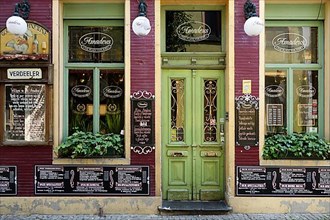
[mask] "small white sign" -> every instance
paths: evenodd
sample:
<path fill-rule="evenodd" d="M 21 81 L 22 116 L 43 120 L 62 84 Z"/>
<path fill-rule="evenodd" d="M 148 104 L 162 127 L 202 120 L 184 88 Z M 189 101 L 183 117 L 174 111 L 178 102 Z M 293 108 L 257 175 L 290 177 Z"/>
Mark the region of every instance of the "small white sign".
<path fill-rule="evenodd" d="M 26 69 L 21 68 L 19 69 L 7 69 L 7 78 L 10 79 L 42 79 L 42 70 L 39 68 L 34 68 Z"/>

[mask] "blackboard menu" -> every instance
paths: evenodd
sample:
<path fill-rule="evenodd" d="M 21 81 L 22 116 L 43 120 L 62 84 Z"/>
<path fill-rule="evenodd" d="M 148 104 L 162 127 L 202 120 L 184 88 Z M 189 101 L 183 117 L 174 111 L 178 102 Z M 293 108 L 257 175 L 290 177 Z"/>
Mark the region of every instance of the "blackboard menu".
<path fill-rule="evenodd" d="M 6 196 L 13 195 L 17 195 L 17 170 L 16 166 L 0 166 L 0 196 Z"/>
<path fill-rule="evenodd" d="M 87 195 L 91 194 L 96 195 L 149 195 L 149 166 L 68 166 L 46 165 L 37 165 L 35 168 L 35 195 Z"/>
<path fill-rule="evenodd" d="M 154 97 L 151 95 L 146 96 L 145 94 L 151 94 L 144 92 L 140 92 L 141 95 L 137 96 L 135 92 L 131 98 L 131 120 L 132 118 L 131 125 L 131 146 L 135 152 L 142 154 L 146 154 L 150 152 L 154 149 L 154 131 L 153 127 L 154 123 L 154 116 L 153 105 Z"/>
<path fill-rule="evenodd" d="M 37 141 L 45 141 L 45 85 L 38 85 L 32 84 L 30 85 L 6 85 L 6 140 L 14 140 Z"/>
<path fill-rule="evenodd" d="M 283 104 L 267 104 L 266 110 L 267 114 L 267 126 L 283 126 Z"/>
<path fill-rule="evenodd" d="M 259 118 L 259 99 L 249 94 L 245 94 L 245 95 L 235 98 L 236 103 L 236 107 L 235 116 L 236 130 L 235 137 L 237 146 L 257 146 L 259 143 L 259 122 L 258 124 Z"/>
<path fill-rule="evenodd" d="M 236 195 L 241 196 L 298 196 L 317 196 L 330 197 L 330 167 L 270 167 L 248 166 L 238 166 L 236 170 L 237 181 L 236 184 Z"/>

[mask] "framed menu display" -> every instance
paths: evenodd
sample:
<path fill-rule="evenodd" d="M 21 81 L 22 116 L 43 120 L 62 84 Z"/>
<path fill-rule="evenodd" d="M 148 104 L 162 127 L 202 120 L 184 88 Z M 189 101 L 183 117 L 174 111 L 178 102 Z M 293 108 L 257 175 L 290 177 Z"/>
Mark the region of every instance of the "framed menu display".
<path fill-rule="evenodd" d="M 235 118 L 236 130 L 235 136 L 236 142 L 235 140 L 237 146 L 257 146 L 259 143 L 259 129 L 258 125 L 259 117 L 259 99 L 249 94 L 244 94 L 246 95 L 240 96 L 235 98 L 236 104 Z"/>
<path fill-rule="evenodd" d="M 71 166 L 49 165 L 35 165 L 35 195 L 89 195 L 91 194 L 96 195 L 149 195 L 149 166 Z"/>
<path fill-rule="evenodd" d="M 0 166 L 0 196 L 4 196 L 17 195 L 17 167 L 15 166 Z"/>
<path fill-rule="evenodd" d="M 266 114 L 267 126 L 283 126 L 283 104 L 267 104 L 266 107 Z"/>
<path fill-rule="evenodd" d="M 131 113 L 132 117 L 131 128 L 132 126 L 131 133 L 131 146 L 134 152 L 141 154 L 146 154 L 150 152 L 154 149 L 154 128 L 153 130 L 154 122 L 154 96 L 150 93 L 146 91 L 138 91 L 131 96 Z"/>
<path fill-rule="evenodd" d="M 307 196 L 309 197 L 316 196 L 330 197 L 330 167 L 273 167 L 249 166 L 236 166 L 236 195 L 241 196 L 288 196 L 292 197 Z"/>

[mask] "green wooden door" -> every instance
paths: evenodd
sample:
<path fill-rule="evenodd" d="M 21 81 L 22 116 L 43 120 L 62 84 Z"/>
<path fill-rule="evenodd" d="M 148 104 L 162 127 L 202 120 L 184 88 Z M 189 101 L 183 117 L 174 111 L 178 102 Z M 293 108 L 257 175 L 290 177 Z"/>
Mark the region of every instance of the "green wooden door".
<path fill-rule="evenodd" d="M 171 70 L 163 70 L 162 81 L 162 173 L 163 199 L 170 200 L 218 200 L 223 199 L 224 195 L 224 125 L 225 119 L 224 96 L 224 73 L 220 70 Z"/>

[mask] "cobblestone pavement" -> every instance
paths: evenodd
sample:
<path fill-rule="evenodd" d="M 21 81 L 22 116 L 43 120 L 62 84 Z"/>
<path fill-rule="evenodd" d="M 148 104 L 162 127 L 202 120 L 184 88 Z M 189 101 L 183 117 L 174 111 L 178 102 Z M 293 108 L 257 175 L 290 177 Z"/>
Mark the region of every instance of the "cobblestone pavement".
<path fill-rule="evenodd" d="M 107 215 L 102 217 L 94 215 L 36 215 L 26 216 L 4 215 L 0 215 L 0 220 L 216 220 L 220 219 L 227 220 L 330 220 L 330 214 L 309 214 L 304 214 L 236 214 L 214 215 L 181 215 L 171 216 L 149 215 Z"/>

